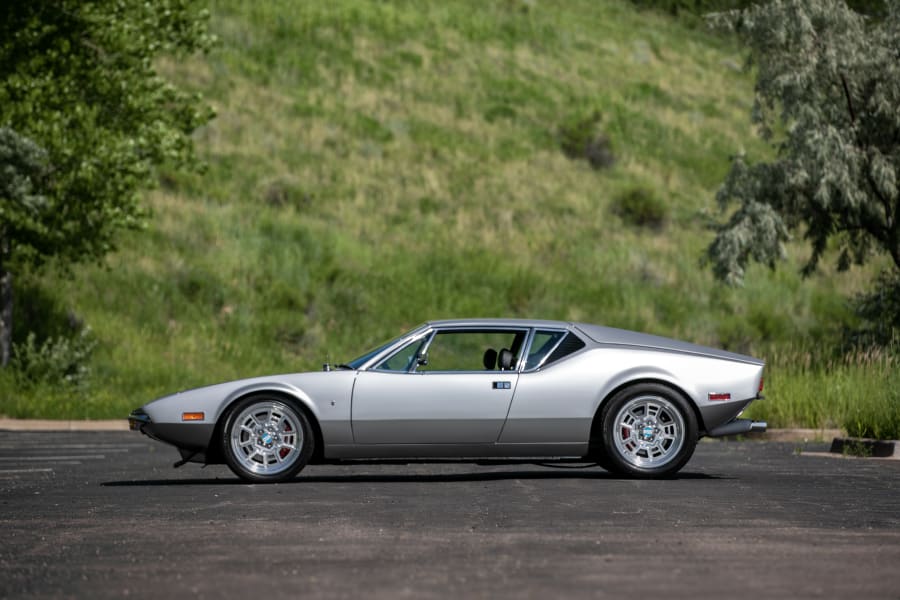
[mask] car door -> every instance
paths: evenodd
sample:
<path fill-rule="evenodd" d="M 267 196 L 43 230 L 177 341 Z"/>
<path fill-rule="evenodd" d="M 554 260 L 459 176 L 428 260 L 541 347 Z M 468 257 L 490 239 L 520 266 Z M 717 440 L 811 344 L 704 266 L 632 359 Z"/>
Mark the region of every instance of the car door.
<path fill-rule="evenodd" d="M 496 442 L 504 425 L 518 380 L 518 354 L 528 330 L 504 328 L 451 329 L 435 331 L 409 344 L 373 368 L 359 373 L 352 396 L 352 428 L 355 442 L 363 444 L 480 444 Z"/>

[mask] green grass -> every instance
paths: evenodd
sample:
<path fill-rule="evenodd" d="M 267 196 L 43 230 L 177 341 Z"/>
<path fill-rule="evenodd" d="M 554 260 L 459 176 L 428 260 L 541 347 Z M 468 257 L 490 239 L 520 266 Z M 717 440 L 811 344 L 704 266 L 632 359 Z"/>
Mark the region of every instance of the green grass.
<path fill-rule="evenodd" d="M 884 439 L 900 439 L 900 376 L 896 350 L 886 351 L 850 352 L 838 360 L 829 359 L 820 351 L 799 351 L 790 349 L 772 352 L 766 378 L 766 400 L 754 403 L 745 414 L 749 417 L 766 420 L 779 426 L 793 426 L 817 428 L 840 428 L 853 437 L 866 437 Z"/>
<path fill-rule="evenodd" d="M 205 95 L 219 114 L 195 139 L 209 167 L 204 177 L 163 172 L 161 188 L 145 196 L 153 212 L 147 232 L 126 237 L 102 265 L 79 265 L 70 280 L 52 271 L 18 278 L 20 305 L 40 300 L 48 311 L 18 310 L 16 337 L 72 314 L 92 327 L 98 343 L 87 388 L 24 384 L 8 371 L 0 373 L 0 413 L 22 417 L 118 417 L 155 396 L 196 385 L 257 374 L 318 368 L 324 360 L 344 360 L 426 319 L 461 316 L 527 316 L 599 322 L 759 354 L 802 340 L 806 347 L 830 346 L 851 316 L 842 298 L 866 285 L 869 269 L 802 280 L 791 264 L 772 272 L 754 266 L 743 289 L 726 289 L 698 264 L 718 214 L 713 195 L 738 149 L 760 157 L 768 152 L 748 125 L 753 80 L 737 69 L 743 54 L 731 42 L 622 2 L 575 1 L 557 4 L 505 1 L 257 3 L 214 1 L 212 27 L 222 43 L 209 57 L 159 64 L 164 75 Z M 829 388 L 842 377 L 876 381 L 891 374 L 805 372 L 786 362 L 772 367 L 767 409 L 772 425 L 811 424 L 821 402 L 817 387 Z M 561 151 L 561 131 L 574 120 L 595 114 L 616 158 L 613 168 L 597 171 Z M 630 226 L 615 209 L 616 200 L 639 188 L 663 202 L 666 220 L 658 229 Z M 822 407 L 825 421 L 845 414 Z M 800 246 L 790 250 L 796 260 L 807 252 Z"/>

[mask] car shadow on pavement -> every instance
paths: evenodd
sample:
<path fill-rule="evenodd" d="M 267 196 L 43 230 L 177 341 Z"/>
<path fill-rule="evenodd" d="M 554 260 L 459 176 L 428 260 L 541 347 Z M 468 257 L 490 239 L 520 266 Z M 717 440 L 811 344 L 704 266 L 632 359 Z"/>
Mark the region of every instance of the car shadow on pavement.
<path fill-rule="evenodd" d="M 559 480 L 564 479 L 638 481 L 710 480 L 721 480 L 730 478 L 702 473 L 678 473 L 672 476 L 655 480 L 646 480 L 615 474 L 600 470 L 595 472 L 573 471 L 569 469 L 561 469 L 556 471 L 503 471 L 439 474 L 358 474 L 336 475 L 300 475 L 295 479 L 279 484 L 286 485 L 321 483 L 444 483 L 516 480 Z M 224 479 L 216 477 L 211 479 L 201 479 L 197 478 L 183 479 L 137 480 L 103 482 L 100 486 L 107 487 L 193 486 L 224 485 L 255 485 L 238 479 Z"/>

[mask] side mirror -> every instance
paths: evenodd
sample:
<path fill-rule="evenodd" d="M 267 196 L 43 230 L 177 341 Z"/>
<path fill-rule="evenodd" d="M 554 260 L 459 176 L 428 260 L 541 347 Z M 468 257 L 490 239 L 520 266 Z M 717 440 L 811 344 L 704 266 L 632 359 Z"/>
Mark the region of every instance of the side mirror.
<path fill-rule="evenodd" d="M 427 366 L 428 364 L 428 360 L 427 353 L 419 353 L 416 357 L 416 365 L 419 366 Z"/>

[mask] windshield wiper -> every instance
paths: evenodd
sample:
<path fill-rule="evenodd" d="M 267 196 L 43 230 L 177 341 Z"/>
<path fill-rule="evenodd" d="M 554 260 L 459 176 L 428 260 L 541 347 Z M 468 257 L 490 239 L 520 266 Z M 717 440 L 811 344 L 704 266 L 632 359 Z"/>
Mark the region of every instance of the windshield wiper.
<path fill-rule="evenodd" d="M 344 363 L 334 366 L 338 369 L 354 370 L 356 369 L 352 366 L 348 364 Z"/>

